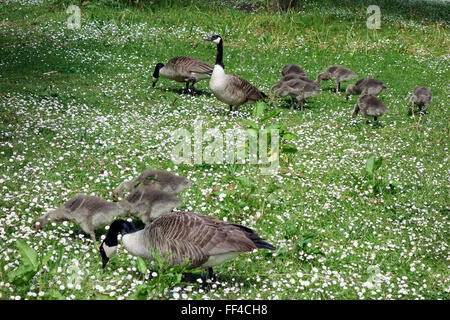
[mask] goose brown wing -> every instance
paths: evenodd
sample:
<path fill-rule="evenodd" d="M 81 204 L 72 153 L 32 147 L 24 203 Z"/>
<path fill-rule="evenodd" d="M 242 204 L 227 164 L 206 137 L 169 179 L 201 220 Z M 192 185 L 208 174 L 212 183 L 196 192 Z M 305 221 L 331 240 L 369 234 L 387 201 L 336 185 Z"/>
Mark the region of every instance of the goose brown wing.
<path fill-rule="evenodd" d="M 234 225 L 223 222 L 214 218 L 189 212 L 175 212 L 163 216 L 155 220 L 148 228 L 148 238 L 151 245 L 162 255 L 167 254 L 171 262 L 176 263 L 182 263 L 188 258 L 191 263 L 191 267 L 195 267 L 199 266 L 208 260 L 210 256 L 232 252 L 240 252 L 251 251 L 257 247 L 252 240 L 248 238 L 244 232 Z"/>
<path fill-rule="evenodd" d="M 181 56 L 170 59 L 166 65 L 176 70 L 181 70 L 186 72 L 207 73 L 212 73 L 213 69 L 214 68 L 210 65 L 198 59 L 193 58 L 189 57 Z"/>
<path fill-rule="evenodd" d="M 245 96 L 247 100 L 250 100 L 257 101 L 267 96 L 264 93 L 260 91 L 252 85 L 246 80 L 238 76 L 234 75 L 230 75 L 227 89 L 229 89 L 234 95 L 234 92 L 239 91 Z"/>

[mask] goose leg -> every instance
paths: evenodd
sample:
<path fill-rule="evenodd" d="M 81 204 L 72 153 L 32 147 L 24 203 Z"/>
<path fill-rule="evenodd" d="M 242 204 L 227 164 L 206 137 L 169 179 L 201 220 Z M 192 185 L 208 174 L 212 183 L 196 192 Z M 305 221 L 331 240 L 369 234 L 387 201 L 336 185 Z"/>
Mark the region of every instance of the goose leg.
<path fill-rule="evenodd" d="M 303 99 L 300 100 L 301 111 L 304 111 L 305 100 Z"/>
<path fill-rule="evenodd" d="M 183 93 L 189 93 L 189 81 L 187 81 L 186 84 L 186 86 L 184 90 L 183 89 Z"/>
<path fill-rule="evenodd" d="M 216 275 L 214 274 L 213 269 L 214 268 L 210 267 L 208 269 L 208 277 L 213 283 L 217 281 Z"/>
<path fill-rule="evenodd" d="M 296 98 L 292 97 L 291 101 L 290 108 L 292 111 L 294 109 L 294 105 L 295 101 L 294 99 Z"/>
<path fill-rule="evenodd" d="M 197 92 L 195 88 L 194 89 L 194 85 L 196 82 L 194 79 L 191 84 L 191 88 L 190 91 L 191 89 L 191 94 L 194 95 L 195 95 L 196 91 Z"/>
<path fill-rule="evenodd" d="M 357 103 L 356 102 L 354 109 L 352 113 L 352 116 L 353 118 L 356 117 L 359 111 L 359 107 Z"/>
<path fill-rule="evenodd" d="M 230 112 L 233 111 L 233 107 L 234 106 L 230 105 Z"/>
<path fill-rule="evenodd" d="M 413 104 L 411 102 L 407 105 L 409 106 L 408 115 L 409 116 L 411 116 L 413 113 Z"/>
<path fill-rule="evenodd" d="M 337 82 L 336 87 L 336 93 L 339 93 L 340 91 L 340 82 Z"/>

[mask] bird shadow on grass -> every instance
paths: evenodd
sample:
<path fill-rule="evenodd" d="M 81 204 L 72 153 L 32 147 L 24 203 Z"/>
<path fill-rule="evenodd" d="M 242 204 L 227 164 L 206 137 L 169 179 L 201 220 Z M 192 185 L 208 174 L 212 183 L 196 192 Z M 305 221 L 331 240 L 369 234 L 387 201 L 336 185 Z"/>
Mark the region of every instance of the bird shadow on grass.
<path fill-rule="evenodd" d="M 189 96 L 201 96 L 212 97 L 212 94 L 209 92 L 205 90 L 200 89 L 195 89 L 195 91 L 193 95 L 191 91 L 187 92 L 185 88 L 176 88 L 170 87 L 168 88 L 154 88 L 154 90 L 158 90 L 162 92 L 169 92 L 180 95 Z"/>

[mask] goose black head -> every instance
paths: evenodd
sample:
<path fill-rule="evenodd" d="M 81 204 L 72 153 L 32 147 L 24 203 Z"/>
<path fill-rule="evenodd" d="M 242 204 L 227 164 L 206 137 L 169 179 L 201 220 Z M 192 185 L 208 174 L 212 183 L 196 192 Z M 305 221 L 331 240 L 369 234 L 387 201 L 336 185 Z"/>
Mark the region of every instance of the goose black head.
<path fill-rule="evenodd" d="M 217 35 L 212 35 L 211 37 L 203 39 L 206 41 L 210 41 L 215 43 L 218 44 L 222 41 L 222 39 L 219 35 L 215 34 Z"/>
<path fill-rule="evenodd" d="M 104 268 L 111 258 L 116 254 L 118 245 L 118 239 L 117 239 L 119 232 L 123 235 L 137 231 L 134 225 L 130 222 L 123 220 L 115 220 L 111 225 L 105 239 L 101 244 L 99 248 L 99 251 L 102 258 L 102 267 Z"/>
<path fill-rule="evenodd" d="M 154 88 L 158 80 L 159 76 L 160 69 L 164 67 L 164 64 L 162 63 L 157 63 L 157 65 L 155 67 L 152 79 L 152 87 Z"/>

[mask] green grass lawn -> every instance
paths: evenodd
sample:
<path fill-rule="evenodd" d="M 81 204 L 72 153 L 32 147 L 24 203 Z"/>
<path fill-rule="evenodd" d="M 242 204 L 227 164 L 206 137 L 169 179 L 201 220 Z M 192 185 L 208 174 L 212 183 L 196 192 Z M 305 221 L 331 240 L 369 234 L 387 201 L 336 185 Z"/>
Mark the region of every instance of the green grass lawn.
<path fill-rule="evenodd" d="M 275 14 L 261 8 L 253 12 L 242 10 L 245 1 L 168 2 L 164 5 L 126 5 L 122 1 L 86 1 L 81 7 L 81 29 L 68 30 L 66 9 L 71 1 L 9 1 L 0 5 L 0 299 L 364 299 L 449 299 L 449 141 L 449 39 L 450 5 L 444 2 L 382 1 L 301 1 L 297 11 Z M 180 210 L 189 210 L 249 226 L 278 249 L 245 254 L 214 269 L 220 279 L 206 292 L 198 283 L 180 284 L 180 270 L 148 263 L 146 269 L 121 248 L 104 271 L 96 245 L 72 223 L 53 223 L 37 233 L 30 227 L 36 218 L 80 192 L 111 199 L 111 191 L 122 181 L 135 176 L 148 167 L 163 168 L 189 178 L 194 184 L 180 195 L 185 201 Z M 201 120 L 203 129 L 246 128 L 241 119 L 257 121 L 249 104 L 229 114 L 228 107 L 213 96 L 206 80 L 195 85 L 202 93 L 195 96 L 179 94 L 184 85 L 160 78 L 155 89 L 151 89 L 154 65 L 180 55 L 192 56 L 214 65 L 217 46 L 202 39 L 217 33 L 223 37 L 225 71 L 241 76 L 266 93 L 278 81 L 282 67 L 292 62 L 303 67 L 311 79 L 332 64 L 341 64 L 355 71 L 359 77 L 372 77 L 384 81 L 389 88 L 378 97 L 390 108 L 377 125 L 350 116 L 357 97 L 346 101 L 344 94 L 334 95 L 332 81 L 321 83 L 322 93 L 309 100 L 304 111 L 288 109 L 289 100 L 268 101 L 268 111 L 280 108 L 282 112 L 269 123 L 283 125 L 297 138 L 290 141 L 299 151 L 280 154 L 280 171 L 274 175 L 260 175 L 261 166 L 249 164 L 174 164 L 170 157 L 174 144 L 172 133 L 180 127 L 192 132 Z M 21 238 L 43 258 L 50 251 L 50 260 L 29 281 L 11 281 L 21 262 L 16 240 Z M 430 87 L 434 98 L 426 116 L 407 117 L 408 101 L 412 90 L 418 85 Z M 366 29 L 367 5 L 379 4 L 382 22 L 380 31 Z M 366 162 L 372 154 L 383 161 L 371 178 L 366 172 Z"/>

